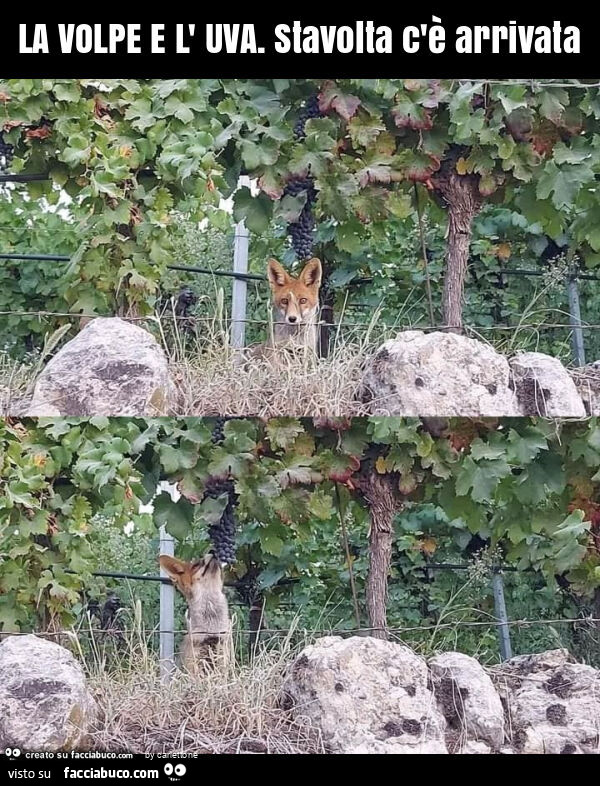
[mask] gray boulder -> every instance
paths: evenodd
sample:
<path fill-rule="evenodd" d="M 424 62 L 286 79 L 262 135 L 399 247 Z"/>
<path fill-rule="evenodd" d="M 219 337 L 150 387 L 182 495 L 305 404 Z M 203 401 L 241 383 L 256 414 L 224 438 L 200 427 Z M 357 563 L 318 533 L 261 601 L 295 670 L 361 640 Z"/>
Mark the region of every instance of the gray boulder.
<path fill-rule="evenodd" d="M 463 416 L 517 416 L 521 414 L 514 394 L 510 386 L 510 370 L 507 359 L 487 344 L 454 333 L 438 332 L 406 331 L 383 344 L 367 363 L 359 395 L 367 403 L 371 414 L 402 416 L 438 416 L 442 417 Z"/>
<path fill-rule="evenodd" d="M 72 655 L 61 646 L 35 636 L 9 637 L 0 644 L 0 748 L 13 747 L 32 752 L 48 752 L 69 751 L 86 748 L 90 728 L 97 716 L 97 706 L 88 689 L 83 671 Z"/>
<path fill-rule="evenodd" d="M 517 752 L 527 754 L 541 754 L 600 753 L 600 672 L 588 666 L 575 663 L 566 650 L 555 650 L 536 655 L 518 656 L 491 670 L 492 678 L 505 706 L 507 725 L 511 729 L 512 744 Z"/>
<path fill-rule="evenodd" d="M 320 731 L 325 746 L 333 753 L 447 753 L 444 737 L 446 723 L 428 686 L 428 670 L 424 660 L 402 645 L 373 638 L 354 637 L 350 638 L 326 637 L 305 648 L 292 665 L 284 685 L 282 701 L 297 721 Z"/>
<path fill-rule="evenodd" d="M 580 368 L 574 368 L 570 370 L 570 375 L 573 380 L 585 406 L 586 412 L 589 416 L 600 416 L 600 362 L 596 361 Z"/>
<path fill-rule="evenodd" d="M 465 753 L 483 752 L 488 745 L 494 750 L 499 750 L 504 742 L 504 713 L 502 703 L 490 677 L 475 658 L 456 652 L 448 652 L 433 657 L 429 662 L 434 692 L 441 710 L 454 733 L 454 747 Z"/>
<path fill-rule="evenodd" d="M 170 377 L 167 359 L 164 352 L 152 335 L 142 328 L 117 318 L 100 318 L 92 321 L 72 340 L 67 343 L 48 364 L 38 378 L 27 413 L 30 416 L 156 416 L 169 414 L 175 406 L 175 389 Z"/>
<path fill-rule="evenodd" d="M 573 380 L 559 359 L 537 352 L 527 352 L 511 357 L 510 364 L 513 384 L 523 416 L 558 417 L 586 417 L 586 411 L 582 398 Z"/>

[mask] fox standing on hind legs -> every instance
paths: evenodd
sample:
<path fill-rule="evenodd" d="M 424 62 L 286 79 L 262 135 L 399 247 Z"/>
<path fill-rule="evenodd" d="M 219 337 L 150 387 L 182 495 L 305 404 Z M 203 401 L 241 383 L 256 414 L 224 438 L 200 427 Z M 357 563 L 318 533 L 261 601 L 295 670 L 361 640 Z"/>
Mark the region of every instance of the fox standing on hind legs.
<path fill-rule="evenodd" d="M 182 643 L 181 664 L 183 669 L 193 674 L 202 673 L 220 660 L 225 661 L 229 654 L 231 627 L 227 602 L 223 589 L 223 574 L 220 561 L 211 553 L 191 563 L 187 563 L 173 557 L 164 555 L 160 555 L 160 565 L 186 599 L 188 606 L 186 617 L 187 631 Z"/>

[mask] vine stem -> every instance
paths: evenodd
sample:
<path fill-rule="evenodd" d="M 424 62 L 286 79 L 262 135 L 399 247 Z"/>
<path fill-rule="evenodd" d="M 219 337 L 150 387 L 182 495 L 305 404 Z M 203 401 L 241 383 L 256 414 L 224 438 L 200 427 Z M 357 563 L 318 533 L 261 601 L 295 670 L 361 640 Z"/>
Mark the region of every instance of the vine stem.
<path fill-rule="evenodd" d="M 417 182 L 414 183 L 415 198 L 418 220 L 421 246 L 426 276 L 426 286 L 428 302 L 430 321 L 431 326 L 435 324 L 430 275 L 426 241 L 423 221 L 423 217 L 419 197 Z"/>
<path fill-rule="evenodd" d="M 360 611 L 352 562 L 349 546 L 348 534 L 346 524 L 346 511 L 342 503 L 339 487 L 339 483 L 336 482 L 335 486 L 338 515 L 340 522 L 343 543 L 348 567 L 350 584 L 353 601 L 354 611 L 357 628 L 360 628 L 361 623 L 360 618 Z"/>

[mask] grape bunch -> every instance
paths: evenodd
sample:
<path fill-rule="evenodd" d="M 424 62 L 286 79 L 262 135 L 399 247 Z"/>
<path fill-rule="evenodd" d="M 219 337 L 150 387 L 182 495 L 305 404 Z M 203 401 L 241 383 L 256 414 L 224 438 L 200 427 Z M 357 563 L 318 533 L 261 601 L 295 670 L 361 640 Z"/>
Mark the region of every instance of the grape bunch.
<path fill-rule="evenodd" d="M 322 118 L 323 114 L 320 109 L 318 96 L 316 94 L 307 100 L 300 112 L 298 119 L 294 128 L 294 135 L 297 141 L 305 140 L 306 134 L 305 128 L 307 120 Z"/>
<path fill-rule="evenodd" d="M 5 142 L 2 134 L 0 131 L 0 173 L 8 174 L 11 167 L 14 156 L 14 146 Z"/>
<path fill-rule="evenodd" d="M 245 573 L 243 577 L 239 578 L 236 583 L 236 591 L 241 601 L 246 605 L 252 607 L 256 600 L 260 595 L 258 576 L 256 569 L 251 568 Z"/>
<path fill-rule="evenodd" d="M 219 522 L 209 527 L 209 535 L 214 547 L 214 554 L 222 564 L 233 564 L 236 560 L 235 536 L 236 528 L 235 512 L 238 502 L 238 498 L 233 481 L 214 478 L 207 485 L 205 497 L 217 499 L 224 494 L 228 495 L 227 505 Z"/>
<path fill-rule="evenodd" d="M 284 196 L 296 197 L 305 192 L 307 197 L 305 205 L 300 216 L 296 222 L 289 224 L 288 231 L 295 252 L 299 260 L 307 260 L 312 254 L 314 238 L 315 220 L 313 212 L 313 207 L 317 200 L 317 190 L 312 176 L 294 178 L 288 182 L 284 190 Z"/>
<path fill-rule="evenodd" d="M 212 444 L 215 445 L 221 444 L 225 438 L 224 428 L 226 423 L 228 419 L 224 417 L 218 417 L 215 419 L 215 423 L 212 434 Z"/>
<path fill-rule="evenodd" d="M 193 308 L 198 302 L 198 297 L 192 289 L 188 287 L 183 287 L 177 297 L 175 308 L 175 314 L 179 317 L 189 317 Z"/>

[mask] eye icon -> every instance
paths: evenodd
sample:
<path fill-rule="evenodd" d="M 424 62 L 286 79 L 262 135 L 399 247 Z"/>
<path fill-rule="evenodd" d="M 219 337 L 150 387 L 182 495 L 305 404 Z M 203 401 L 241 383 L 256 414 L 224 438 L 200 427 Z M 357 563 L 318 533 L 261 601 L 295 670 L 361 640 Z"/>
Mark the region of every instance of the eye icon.
<path fill-rule="evenodd" d="M 6 748 L 4 752 L 6 757 L 12 760 L 16 759 L 20 757 L 21 753 L 20 749 L 16 748 Z"/>
<path fill-rule="evenodd" d="M 169 763 L 164 766 L 164 771 L 168 778 L 173 782 L 177 782 L 187 773 L 187 769 L 185 765 L 181 764 L 174 765 Z"/>

